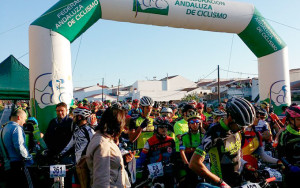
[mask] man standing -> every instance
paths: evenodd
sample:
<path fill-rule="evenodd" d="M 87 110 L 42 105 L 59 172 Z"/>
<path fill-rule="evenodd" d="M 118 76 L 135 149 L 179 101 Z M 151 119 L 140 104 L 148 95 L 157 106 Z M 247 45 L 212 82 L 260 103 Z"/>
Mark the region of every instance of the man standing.
<path fill-rule="evenodd" d="M 46 131 L 44 136 L 44 140 L 49 150 L 49 154 L 53 156 L 57 155 L 64 149 L 71 139 L 72 138 L 73 130 L 73 121 L 67 114 L 67 105 L 63 102 L 62 102 L 56 105 L 56 111 L 57 117 L 51 120 Z"/>
<path fill-rule="evenodd" d="M 58 156 L 61 151 L 65 148 L 71 139 L 73 134 L 73 121 L 67 114 L 67 107 L 66 103 L 62 102 L 56 105 L 56 111 L 57 117 L 51 120 L 46 131 L 44 136 L 44 140 L 48 148 L 48 155 L 49 157 L 53 157 Z M 74 148 L 68 151 L 71 151 L 61 159 L 61 163 L 67 164 L 74 163 Z M 66 187 L 71 187 L 72 185 L 72 174 L 73 172 L 68 171 L 67 173 L 67 177 L 65 180 Z"/>
<path fill-rule="evenodd" d="M 25 112 L 21 109 L 17 109 L 11 114 L 10 121 L 1 130 L 1 141 L 3 144 L 4 148 L 1 148 L 1 152 L 6 150 L 7 157 L 10 161 L 6 161 L 5 167 L 10 165 L 10 169 L 7 172 L 7 184 L 9 188 L 22 187 L 33 187 L 31 180 L 30 175 L 26 166 L 29 166 L 33 164 L 32 156 L 29 153 L 25 143 L 25 134 L 22 127 L 26 120 L 27 116 Z"/>

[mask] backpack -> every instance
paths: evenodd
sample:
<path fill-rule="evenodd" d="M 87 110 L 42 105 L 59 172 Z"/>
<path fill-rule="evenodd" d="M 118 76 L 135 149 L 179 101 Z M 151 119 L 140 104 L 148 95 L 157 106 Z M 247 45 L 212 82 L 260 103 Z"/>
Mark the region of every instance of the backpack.
<path fill-rule="evenodd" d="M 79 161 L 76 165 L 76 170 L 77 174 L 80 184 L 81 188 L 89 188 L 90 186 L 90 170 L 88 168 L 86 161 L 86 154 L 85 156 L 86 150 L 90 141 L 89 135 L 87 130 L 83 127 L 83 129 L 85 136 L 88 139 L 88 143 L 83 152 L 83 157 L 82 155 Z"/>

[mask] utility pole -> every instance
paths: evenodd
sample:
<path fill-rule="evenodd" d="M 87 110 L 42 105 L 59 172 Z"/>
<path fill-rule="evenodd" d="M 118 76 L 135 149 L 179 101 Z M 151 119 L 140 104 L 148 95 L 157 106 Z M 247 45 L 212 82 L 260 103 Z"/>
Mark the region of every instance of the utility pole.
<path fill-rule="evenodd" d="M 221 103 L 220 90 L 220 77 L 219 68 L 219 64 L 217 70 L 218 68 L 218 103 L 220 104 Z"/>
<path fill-rule="evenodd" d="M 120 79 L 119 79 L 117 93 L 117 102 L 119 102 L 119 91 Z"/>
<path fill-rule="evenodd" d="M 102 78 L 102 102 L 104 102 L 103 93 L 104 82 L 104 78 Z"/>

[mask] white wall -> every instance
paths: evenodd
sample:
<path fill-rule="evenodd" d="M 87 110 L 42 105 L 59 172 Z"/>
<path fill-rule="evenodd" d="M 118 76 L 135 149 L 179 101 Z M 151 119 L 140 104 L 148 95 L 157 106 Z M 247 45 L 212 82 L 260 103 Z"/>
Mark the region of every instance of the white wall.
<path fill-rule="evenodd" d="M 300 79 L 300 69 L 298 69 L 296 70 L 290 71 L 290 82 L 292 82 L 299 81 Z"/>
<path fill-rule="evenodd" d="M 180 90 L 186 88 L 197 87 L 197 84 L 179 75 L 177 76 L 172 78 L 168 80 L 168 89 L 169 91 Z"/>
<path fill-rule="evenodd" d="M 140 80 L 136 81 L 132 86 L 134 90 L 135 88 L 139 91 L 162 91 L 162 81 L 150 80 L 152 81 L 144 80 Z"/>

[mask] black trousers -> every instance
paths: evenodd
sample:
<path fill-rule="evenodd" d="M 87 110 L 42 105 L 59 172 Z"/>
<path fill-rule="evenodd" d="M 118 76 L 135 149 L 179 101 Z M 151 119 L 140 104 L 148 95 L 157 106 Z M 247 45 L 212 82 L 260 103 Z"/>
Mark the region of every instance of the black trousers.
<path fill-rule="evenodd" d="M 15 187 L 22 188 L 33 188 L 33 187 L 30 175 L 28 169 L 27 169 L 22 161 L 17 161 L 19 162 L 12 162 L 10 163 L 11 167 L 11 169 L 7 171 L 7 175 L 6 173 L 7 179 L 7 187 L 10 188 L 17 188 Z"/>

